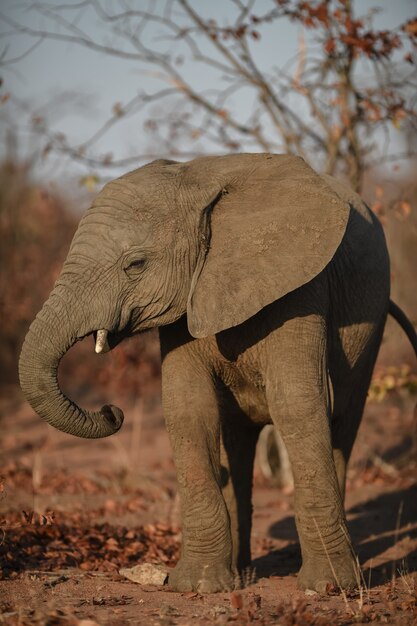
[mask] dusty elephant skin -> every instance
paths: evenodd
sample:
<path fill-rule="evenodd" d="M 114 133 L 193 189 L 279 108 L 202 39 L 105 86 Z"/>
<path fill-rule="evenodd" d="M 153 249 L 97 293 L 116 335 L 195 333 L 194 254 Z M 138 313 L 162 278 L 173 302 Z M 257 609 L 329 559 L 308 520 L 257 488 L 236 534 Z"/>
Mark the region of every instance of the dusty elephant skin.
<path fill-rule="evenodd" d="M 255 445 L 262 426 L 272 421 L 279 430 L 287 448 L 294 476 L 296 520 L 304 562 L 298 577 L 300 588 L 323 591 L 328 583 L 350 588 L 359 584 L 343 509 L 346 467 L 360 420 L 387 313 L 389 309 L 404 327 L 417 350 L 416 334 L 402 312 L 389 299 L 389 262 L 382 227 L 358 196 L 335 180 L 317 175 L 301 158 L 282 155 L 240 155 L 201 158 L 187 163 L 156 161 L 106 185 L 80 223 L 61 274 L 49 298 L 28 331 L 20 358 L 21 386 L 30 404 L 45 420 L 61 430 L 82 437 L 105 437 L 119 430 L 124 413 L 111 405 L 94 413 L 83 410 L 62 394 L 56 379 L 60 357 L 78 340 L 93 333 L 98 353 L 112 348 L 126 337 L 153 327 L 160 327 L 164 411 L 176 463 L 182 510 L 183 542 L 181 559 L 168 580 L 172 589 L 212 592 L 233 588 L 236 572 L 250 565 L 251 491 Z"/>

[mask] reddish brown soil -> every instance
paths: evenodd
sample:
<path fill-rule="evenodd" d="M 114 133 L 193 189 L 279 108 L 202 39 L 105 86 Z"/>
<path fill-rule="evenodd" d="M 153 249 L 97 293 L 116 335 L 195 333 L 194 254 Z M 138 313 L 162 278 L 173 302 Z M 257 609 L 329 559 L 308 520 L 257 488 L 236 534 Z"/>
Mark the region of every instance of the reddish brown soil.
<path fill-rule="evenodd" d="M 357 441 L 349 473 L 347 500 L 349 527 L 363 570 L 364 578 L 361 593 L 347 598 L 330 589 L 327 596 L 309 596 L 297 590 L 297 571 L 300 566 L 300 554 L 294 522 L 292 496 L 270 485 L 255 470 L 253 549 L 255 575 L 248 573 L 243 591 L 202 596 L 196 593 L 178 594 L 164 588 L 137 585 L 119 576 L 118 569 L 144 562 L 174 565 L 179 555 L 180 533 L 174 469 L 158 400 L 126 410 L 126 422 L 121 432 L 108 440 L 84 441 L 58 432 L 42 423 L 17 396 L 2 403 L 1 458 L 2 489 L 0 505 L 1 537 L 0 624 L 78 626 L 140 624 L 242 624 L 325 625 L 375 622 L 404 625 L 417 624 L 417 498 L 416 425 L 412 409 L 416 398 L 395 396 L 382 404 L 369 403 Z"/>

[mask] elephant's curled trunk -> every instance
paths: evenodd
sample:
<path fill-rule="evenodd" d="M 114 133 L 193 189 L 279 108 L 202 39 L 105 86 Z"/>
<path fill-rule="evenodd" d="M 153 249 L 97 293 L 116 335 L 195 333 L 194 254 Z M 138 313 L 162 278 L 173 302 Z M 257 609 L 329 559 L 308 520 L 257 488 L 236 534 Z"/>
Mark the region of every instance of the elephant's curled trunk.
<path fill-rule="evenodd" d="M 93 412 L 81 408 L 64 395 L 59 386 L 57 376 L 58 366 L 62 357 L 79 338 L 61 322 L 66 313 L 60 310 L 58 302 L 60 298 L 53 298 L 52 294 L 33 322 L 23 344 L 19 362 L 19 372 L 21 387 L 27 400 L 32 407 L 45 421 L 64 432 L 85 438 L 99 438 L 111 435 L 118 431 L 123 422 L 123 412 L 118 407 L 111 405 L 104 405 L 100 411 Z M 84 334 L 92 331 L 88 329 Z"/>

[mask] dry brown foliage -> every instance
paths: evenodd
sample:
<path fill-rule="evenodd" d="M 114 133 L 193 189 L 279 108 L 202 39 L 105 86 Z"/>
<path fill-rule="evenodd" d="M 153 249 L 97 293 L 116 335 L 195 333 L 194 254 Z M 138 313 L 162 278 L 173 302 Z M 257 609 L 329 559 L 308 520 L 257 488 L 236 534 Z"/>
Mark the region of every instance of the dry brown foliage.
<path fill-rule="evenodd" d="M 44 188 L 31 182 L 29 168 L 23 164 L 18 164 L 7 161 L 0 166 L 0 316 L 2 320 L 0 331 L 0 379 L 2 384 L 17 382 L 17 359 L 23 339 L 34 316 L 41 307 L 58 275 L 77 224 L 76 216 L 70 211 L 67 203 L 57 194 L 50 194 Z"/>

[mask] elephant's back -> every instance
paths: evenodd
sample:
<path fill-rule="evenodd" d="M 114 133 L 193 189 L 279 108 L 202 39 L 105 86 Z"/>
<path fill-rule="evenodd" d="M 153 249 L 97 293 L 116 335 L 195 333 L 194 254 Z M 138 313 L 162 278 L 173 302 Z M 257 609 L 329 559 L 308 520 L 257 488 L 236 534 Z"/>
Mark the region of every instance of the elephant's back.
<path fill-rule="evenodd" d="M 332 317 L 338 328 L 345 327 L 354 324 L 376 324 L 386 316 L 389 302 L 390 286 L 390 268 L 389 257 L 383 229 L 378 219 L 356 193 L 350 192 L 349 197 L 344 198 L 350 203 L 350 213 L 345 235 L 332 261 L 328 267 L 330 290 L 330 299 L 332 306 Z"/>

